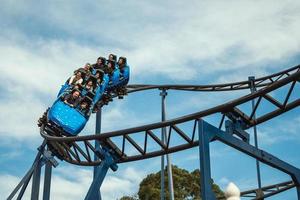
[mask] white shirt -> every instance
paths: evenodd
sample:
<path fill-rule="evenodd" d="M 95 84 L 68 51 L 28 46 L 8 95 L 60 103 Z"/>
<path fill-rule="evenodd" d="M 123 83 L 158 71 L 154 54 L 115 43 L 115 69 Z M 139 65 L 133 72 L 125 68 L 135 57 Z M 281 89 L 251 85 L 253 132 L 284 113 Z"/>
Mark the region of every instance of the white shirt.
<path fill-rule="evenodd" d="M 69 85 L 71 85 L 76 76 L 77 75 L 73 75 L 70 79 L 69 81 Z M 82 78 L 78 79 L 74 84 L 74 85 L 78 84 L 82 84 L 83 80 Z"/>

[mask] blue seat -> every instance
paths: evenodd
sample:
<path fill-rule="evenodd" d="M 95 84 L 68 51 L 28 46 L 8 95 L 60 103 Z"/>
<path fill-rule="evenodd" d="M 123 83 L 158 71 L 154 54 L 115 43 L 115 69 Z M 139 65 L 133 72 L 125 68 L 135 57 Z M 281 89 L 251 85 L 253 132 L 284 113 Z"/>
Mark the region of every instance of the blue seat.
<path fill-rule="evenodd" d="M 127 84 L 129 80 L 130 70 L 130 68 L 127 64 L 123 69 L 122 71 L 124 72 L 120 72 L 120 75 L 119 86 L 123 86 Z"/>
<path fill-rule="evenodd" d="M 118 68 L 115 68 L 115 69 L 112 74 L 113 75 L 109 75 L 109 82 L 107 87 L 108 91 L 110 91 L 114 89 L 118 84 L 119 83 L 120 71 Z"/>
<path fill-rule="evenodd" d="M 93 104 L 95 105 L 101 98 L 104 92 L 106 91 L 108 83 L 109 83 L 109 78 L 107 74 L 106 73 L 103 77 L 103 80 L 100 86 L 99 84 L 96 89 L 94 98 L 93 99 Z"/>

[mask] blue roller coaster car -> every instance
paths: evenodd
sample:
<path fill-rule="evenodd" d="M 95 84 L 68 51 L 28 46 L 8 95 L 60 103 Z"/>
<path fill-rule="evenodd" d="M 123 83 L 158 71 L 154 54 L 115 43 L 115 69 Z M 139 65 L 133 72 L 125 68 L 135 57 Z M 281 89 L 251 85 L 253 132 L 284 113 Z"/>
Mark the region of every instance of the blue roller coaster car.
<path fill-rule="evenodd" d="M 87 113 L 82 113 L 78 108 L 78 106 L 70 106 L 64 102 L 64 96 L 72 92 L 72 86 L 68 84 L 68 81 L 63 85 L 58 94 L 57 99 L 51 107 L 46 114 L 47 120 L 50 125 L 60 129 L 62 134 L 66 136 L 74 136 L 78 135 L 85 126 L 95 106 L 102 98 L 103 94 L 113 92 L 121 87 L 125 87 L 129 80 L 129 67 L 127 64 L 123 69 L 121 73 L 117 66 L 111 75 L 106 74 L 102 73 L 102 82 L 96 86 L 93 93 L 89 93 L 85 95 L 90 99 L 89 109 Z"/>
<path fill-rule="evenodd" d="M 74 108 L 66 104 L 60 99 L 58 99 L 49 110 L 48 113 L 48 120 L 53 123 L 58 127 L 62 128 L 63 129 L 63 133 L 66 135 L 76 136 L 84 127 L 87 122 L 89 117 L 84 116 L 83 114 Z"/>

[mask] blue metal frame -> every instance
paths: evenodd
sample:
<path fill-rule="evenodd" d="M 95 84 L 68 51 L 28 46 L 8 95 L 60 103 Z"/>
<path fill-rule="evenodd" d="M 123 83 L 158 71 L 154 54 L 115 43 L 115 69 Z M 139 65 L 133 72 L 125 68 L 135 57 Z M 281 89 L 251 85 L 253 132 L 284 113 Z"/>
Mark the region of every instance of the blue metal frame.
<path fill-rule="evenodd" d="M 218 140 L 246 154 L 268 165 L 286 173 L 290 175 L 295 183 L 297 189 L 298 199 L 300 199 L 300 169 L 297 168 L 264 151 L 257 148 L 233 136 L 230 132 L 226 132 L 208 123 L 201 119 L 198 120 L 199 132 L 199 138 L 200 160 L 200 165 L 201 169 L 202 177 L 201 177 L 202 199 L 215 199 L 212 197 L 211 182 L 210 164 L 209 149 L 209 144 L 211 141 Z"/>
<path fill-rule="evenodd" d="M 216 200 L 216 198 L 212 190 L 211 172 L 210 163 L 210 153 L 209 144 L 212 140 L 212 139 L 211 135 L 207 133 L 207 132 L 209 128 L 206 123 L 202 120 L 199 120 L 198 123 L 199 144 L 200 164 L 200 168 L 201 174 L 200 178 L 201 192 L 202 199 L 212 200 Z"/>
<path fill-rule="evenodd" d="M 43 200 L 49 200 L 50 198 L 51 176 L 51 172 L 52 166 L 57 167 L 58 163 L 54 158 L 51 152 L 45 149 L 46 144 L 46 140 L 44 140 L 41 146 L 38 148 L 38 152 L 33 163 L 31 167 L 16 187 L 13 191 L 8 197 L 7 200 L 10 200 L 14 198 L 16 194 L 18 194 L 17 199 L 18 200 L 22 199 L 22 198 L 27 187 L 32 177 L 32 182 L 31 199 L 35 200 L 39 198 L 40 181 L 41 173 L 41 169 L 46 163 L 45 172 L 44 186 L 43 195 Z"/>
<path fill-rule="evenodd" d="M 100 108 L 100 109 L 96 114 L 96 121 L 95 134 L 100 134 L 101 132 L 101 122 L 102 112 L 102 108 Z M 101 170 L 101 166 L 95 166 L 94 168 L 93 177 L 93 181 L 97 179 L 97 175 Z M 94 197 L 95 200 L 101 200 L 101 198 L 100 187 L 99 190 L 93 191 L 95 192 Z M 95 140 L 95 149 L 98 151 L 100 151 L 100 145 L 99 141 Z M 99 159 L 97 155 L 95 153 L 94 158 L 95 161 Z"/>
<path fill-rule="evenodd" d="M 109 149 L 105 147 L 98 147 L 100 148 L 96 151 L 98 156 L 100 157 L 102 161 L 100 165 L 98 167 L 95 176 L 91 185 L 85 198 L 85 200 L 92 200 L 101 199 L 101 197 L 100 188 L 108 171 L 109 167 L 110 168 L 114 171 L 115 171 L 119 168 L 118 167 L 116 163 L 115 158 L 111 153 Z"/>
<path fill-rule="evenodd" d="M 43 200 L 49 200 L 50 198 L 50 192 L 51 182 L 52 168 L 52 164 L 49 162 L 47 162 L 45 166 L 45 170 L 44 175 L 45 173 L 44 181 L 43 198 Z"/>

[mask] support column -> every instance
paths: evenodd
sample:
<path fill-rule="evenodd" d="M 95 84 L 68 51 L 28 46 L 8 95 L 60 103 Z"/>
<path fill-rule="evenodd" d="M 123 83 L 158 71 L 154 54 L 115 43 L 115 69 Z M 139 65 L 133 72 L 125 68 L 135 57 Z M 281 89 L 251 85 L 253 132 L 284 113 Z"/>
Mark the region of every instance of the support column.
<path fill-rule="evenodd" d="M 114 171 L 115 171 L 119 168 L 118 167 L 115 161 L 115 157 L 110 153 L 108 148 L 100 147 L 98 152 L 97 150 L 96 153 L 101 159 L 101 162 L 98 168 L 97 167 L 97 172 L 89 189 L 87 194 L 85 198 L 85 200 L 95 200 L 99 197 L 101 200 L 100 189 L 100 188 L 108 171 L 109 167 L 110 168 Z"/>
<path fill-rule="evenodd" d="M 298 185 L 297 187 L 296 185 L 297 192 L 297 196 L 298 200 L 300 200 L 300 185 Z"/>
<path fill-rule="evenodd" d="M 164 155 L 162 155 L 161 158 L 161 191 L 160 198 L 161 200 L 165 200 L 165 196 L 164 187 L 165 189 L 164 180 L 165 180 L 164 175 L 164 165 L 165 167 L 164 160 Z M 164 89 L 161 93 L 160 91 L 160 96 L 162 96 L 162 121 L 165 116 L 164 104 L 165 100 L 166 91 Z M 161 137 L 162 143 L 165 143 L 165 136 L 163 132 L 163 128 L 162 131 Z"/>
<path fill-rule="evenodd" d="M 165 185 L 164 187 L 164 155 L 162 155 L 161 158 L 161 191 L 160 198 L 161 200 L 165 200 L 165 196 L 164 189 Z M 162 134 L 162 141 L 164 141 L 164 137 Z"/>
<path fill-rule="evenodd" d="M 258 187 L 260 190 L 262 186 L 261 183 L 261 179 L 260 168 L 260 164 L 258 160 L 256 159 L 257 178 L 258 183 Z M 255 82 L 255 78 L 254 76 L 250 76 L 249 78 L 248 76 L 248 79 L 250 83 L 250 87 L 251 93 L 257 92 L 256 91 L 255 83 L 254 80 Z M 254 132 L 254 140 L 255 146 L 258 150 L 258 143 L 257 132 L 257 128 L 255 124 L 253 128 Z M 256 109 L 255 108 L 255 101 L 256 100 L 252 99 L 252 110 Z M 254 120 L 256 120 L 256 115 L 254 112 L 253 119 Z"/>
<path fill-rule="evenodd" d="M 174 200 L 174 192 L 173 183 L 172 170 L 171 159 L 169 154 L 166 155 L 167 161 L 168 179 L 168 186 L 170 198 L 170 200 Z M 165 121 L 166 119 L 166 100 L 167 92 L 164 88 L 159 95 L 162 96 L 162 121 Z M 165 143 L 168 139 L 166 131 L 166 127 L 162 128 L 162 142 Z M 164 156 L 162 156 L 162 162 L 161 167 L 162 165 L 161 183 L 164 182 Z M 161 187 L 162 191 L 163 192 L 164 187 Z M 164 197 L 164 195 L 161 195 L 161 197 Z M 164 186 L 164 183 L 163 184 Z"/>
<path fill-rule="evenodd" d="M 101 200 L 100 191 L 101 184 L 102 184 L 109 168 L 109 167 L 104 161 L 97 167 L 97 171 L 95 175 L 94 173 L 94 179 L 91 185 L 85 198 L 85 200 L 95 200 L 99 199 Z"/>
<path fill-rule="evenodd" d="M 41 160 L 39 160 L 35 169 L 34 170 L 32 180 L 32 187 L 31 196 L 31 200 L 38 200 L 39 198 L 40 179 L 41 174 L 41 170 L 42 164 Z"/>
<path fill-rule="evenodd" d="M 95 134 L 100 134 L 101 132 L 101 124 L 102 112 L 102 108 L 100 108 L 98 112 L 96 114 L 96 121 Z M 102 170 L 103 166 L 99 165 L 101 166 L 94 166 L 93 181 L 97 178 L 97 174 Z M 96 190 L 98 191 L 93 191 L 96 193 L 94 197 L 95 200 L 101 200 L 100 190 Z M 99 141 L 95 140 L 95 149 L 98 150 L 100 149 L 100 145 Z M 94 159 L 95 161 L 99 159 L 98 158 L 95 154 L 94 156 Z"/>
<path fill-rule="evenodd" d="M 44 185 L 43 196 L 43 200 L 49 200 L 50 198 L 50 194 L 51 182 L 52 168 L 52 164 L 48 161 L 47 163 L 46 161 L 45 170 Z"/>
<path fill-rule="evenodd" d="M 201 196 L 203 200 L 216 200 L 215 196 L 212 190 L 211 172 L 210 163 L 210 157 L 209 146 L 210 140 L 209 135 L 204 132 L 204 124 L 202 119 L 199 119 L 198 124 L 199 144 L 200 163 L 200 167 L 201 177 L 200 176 L 201 182 Z"/>

